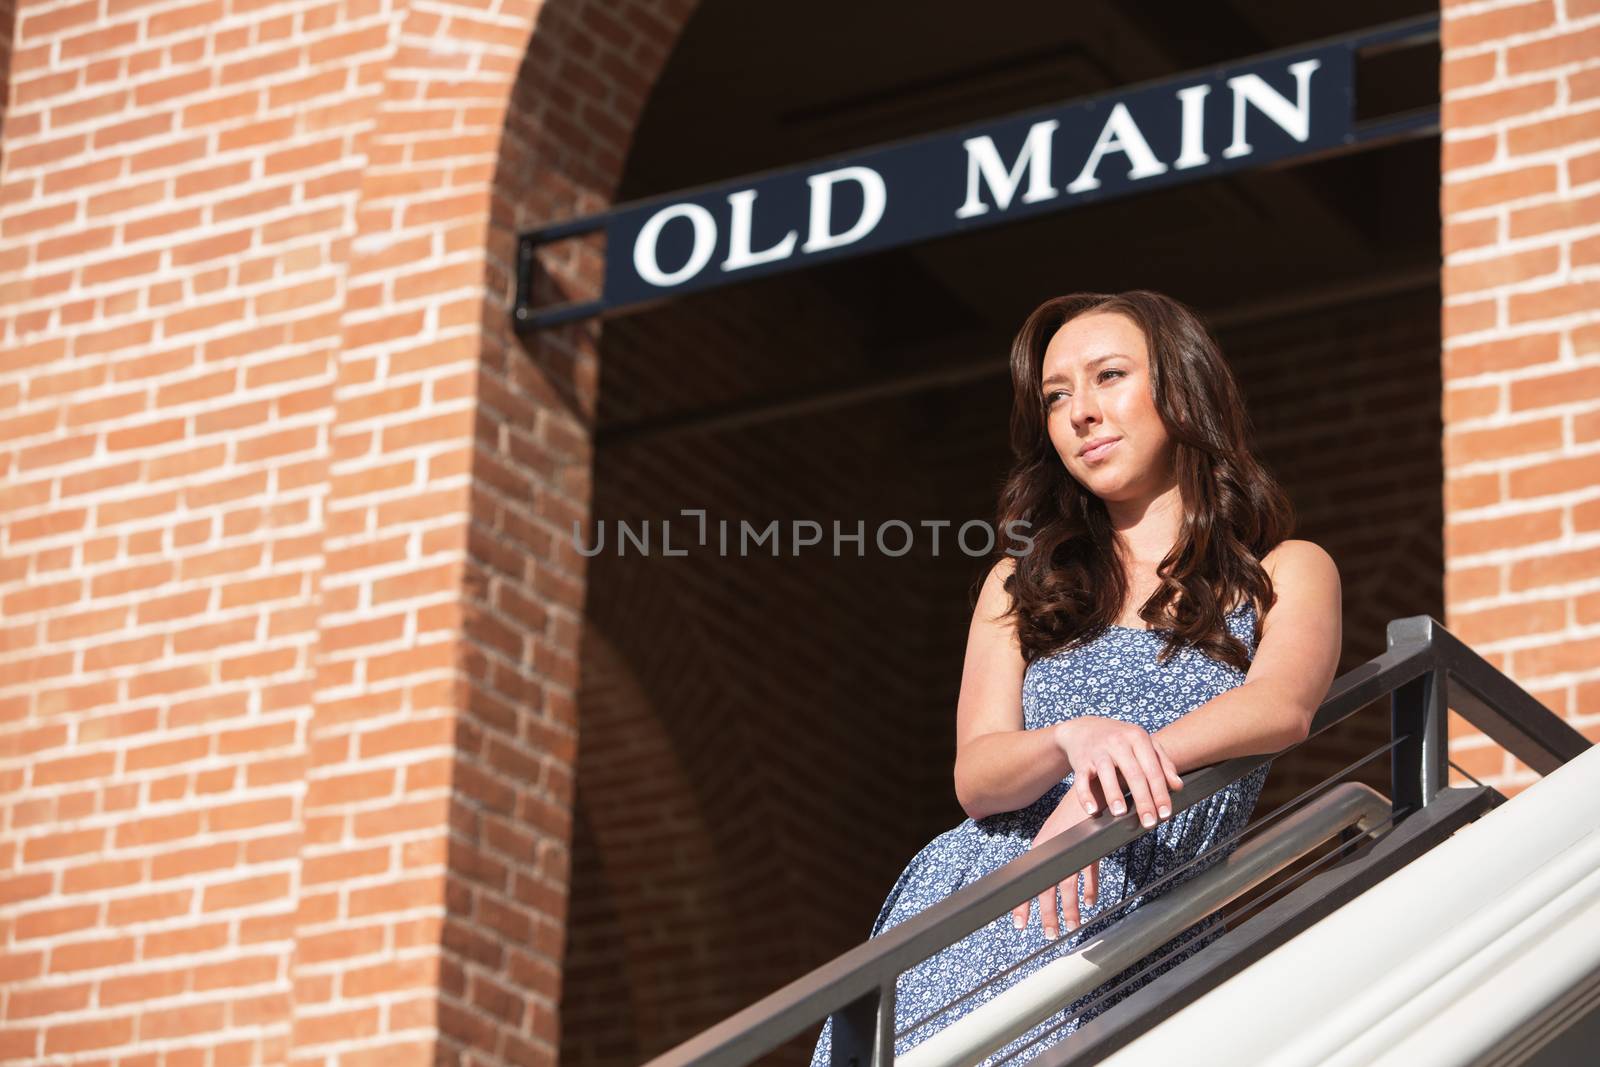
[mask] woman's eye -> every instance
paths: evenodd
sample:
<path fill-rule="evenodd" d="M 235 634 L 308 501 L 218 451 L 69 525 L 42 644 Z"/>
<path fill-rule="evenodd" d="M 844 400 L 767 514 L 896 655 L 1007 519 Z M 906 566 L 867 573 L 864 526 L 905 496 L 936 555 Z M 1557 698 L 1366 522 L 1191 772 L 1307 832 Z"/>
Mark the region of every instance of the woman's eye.
<path fill-rule="evenodd" d="M 1046 394 L 1043 399 L 1044 406 L 1047 408 L 1052 406 L 1057 398 L 1071 395 L 1061 390 L 1057 390 Z M 1108 368 L 1097 374 L 1097 381 L 1103 380 L 1106 375 L 1126 376 L 1126 372 L 1120 369 Z"/>

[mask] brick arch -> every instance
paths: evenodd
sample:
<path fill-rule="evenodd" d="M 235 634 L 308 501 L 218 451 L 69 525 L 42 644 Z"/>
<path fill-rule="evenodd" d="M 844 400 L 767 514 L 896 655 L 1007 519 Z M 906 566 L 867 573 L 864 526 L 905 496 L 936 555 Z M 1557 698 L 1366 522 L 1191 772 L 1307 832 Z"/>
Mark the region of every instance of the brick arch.
<path fill-rule="evenodd" d="M 0 0 L 0 119 L 6 115 L 9 105 L 11 73 L 11 58 L 14 42 L 16 7 L 16 0 Z"/>
<path fill-rule="evenodd" d="M 585 559 L 570 545 L 571 524 L 590 515 L 591 426 L 597 401 L 599 323 L 584 322 L 518 339 L 510 327 L 516 235 L 522 229 L 606 209 L 620 180 L 635 122 L 696 1 L 549 0 L 539 9 L 509 89 L 487 192 L 483 302 L 478 319 L 477 388 L 462 600 L 462 701 L 458 710 L 439 1008 L 439 1054 L 488 1056 L 508 1062 L 554 1062 L 558 1059 L 561 979 L 573 834 L 579 640 L 584 629 Z M 599 260 L 558 245 L 540 266 L 552 290 L 539 299 L 586 299 L 599 289 Z"/>

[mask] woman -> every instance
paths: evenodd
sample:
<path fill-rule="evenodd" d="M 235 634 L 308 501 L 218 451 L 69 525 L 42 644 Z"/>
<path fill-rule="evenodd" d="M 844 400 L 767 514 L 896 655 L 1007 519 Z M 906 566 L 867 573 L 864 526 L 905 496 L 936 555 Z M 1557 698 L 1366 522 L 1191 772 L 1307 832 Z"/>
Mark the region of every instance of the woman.
<path fill-rule="evenodd" d="M 1247 418 L 1233 377 L 1209 332 L 1190 309 L 1167 296 L 1143 290 L 1050 298 L 1029 315 L 1012 345 L 1014 465 L 1001 496 L 998 527 L 1020 520 L 1033 539 L 1028 552 L 995 561 L 980 589 L 970 629 L 958 702 L 955 791 L 970 819 L 934 839 L 914 857 L 891 890 L 870 932 L 874 937 L 1099 811 L 1122 815 L 1124 786 L 1147 829 L 1141 836 L 901 975 L 897 987 L 897 1055 L 1091 936 L 1115 936 L 1114 921 L 1226 857 L 1232 844 L 1141 896 L 1141 889 L 1234 835 L 1249 821 L 1266 775 L 1266 766 L 1173 817 L 1171 798 L 1190 770 L 1242 755 L 1278 752 L 1302 739 L 1334 676 L 1341 643 L 1339 574 L 1329 554 L 1310 541 L 1288 538 L 1294 517 L 1285 494 L 1249 451 Z M 1223 934 L 1220 918 L 1212 915 L 983 1061 L 1022 1062 Z M 1064 935 L 1060 943 L 970 997 L 950 1003 Z M 813 1067 L 831 1062 L 831 1018 L 814 1048 Z"/>

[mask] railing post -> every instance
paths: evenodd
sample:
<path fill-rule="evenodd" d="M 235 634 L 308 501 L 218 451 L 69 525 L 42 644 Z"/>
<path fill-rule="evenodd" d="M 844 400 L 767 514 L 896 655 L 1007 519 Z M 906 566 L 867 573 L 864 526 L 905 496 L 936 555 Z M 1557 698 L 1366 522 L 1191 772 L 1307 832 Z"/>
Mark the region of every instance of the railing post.
<path fill-rule="evenodd" d="M 832 1014 L 831 1067 L 889 1067 L 892 1063 L 895 1026 L 895 984 L 891 982 Z"/>
<path fill-rule="evenodd" d="M 1394 810 L 1417 810 L 1431 802 L 1445 784 L 1448 760 L 1447 703 L 1448 688 L 1445 669 L 1435 657 L 1433 669 L 1395 688 L 1391 694 L 1391 725 L 1393 738 L 1405 737 L 1391 752 L 1392 782 L 1391 797 Z M 1398 644 L 1432 640 L 1431 620 L 1424 615 L 1391 621 L 1387 629 L 1387 645 L 1392 649 Z"/>

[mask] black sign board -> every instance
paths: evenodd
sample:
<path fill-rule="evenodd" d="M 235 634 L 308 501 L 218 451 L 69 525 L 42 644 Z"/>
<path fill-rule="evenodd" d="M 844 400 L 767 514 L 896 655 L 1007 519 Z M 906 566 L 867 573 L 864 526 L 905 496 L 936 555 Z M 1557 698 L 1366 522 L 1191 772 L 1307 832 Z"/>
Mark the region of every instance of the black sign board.
<path fill-rule="evenodd" d="M 1353 55 L 1361 48 L 1437 32 L 1436 16 L 1341 39 L 999 118 L 990 121 L 624 205 L 602 215 L 522 235 L 517 326 L 521 329 L 1006 222 L 1111 197 L 1328 151 L 1401 130 L 1437 128 L 1437 112 L 1356 127 L 1354 115 Z M 604 228 L 607 251 L 601 300 L 545 310 L 526 306 L 536 244 Z"/>

